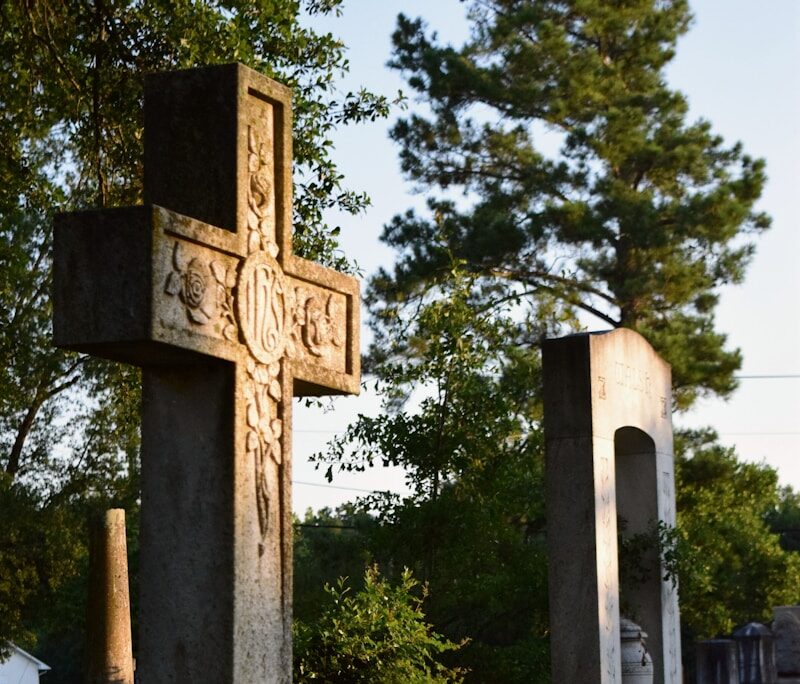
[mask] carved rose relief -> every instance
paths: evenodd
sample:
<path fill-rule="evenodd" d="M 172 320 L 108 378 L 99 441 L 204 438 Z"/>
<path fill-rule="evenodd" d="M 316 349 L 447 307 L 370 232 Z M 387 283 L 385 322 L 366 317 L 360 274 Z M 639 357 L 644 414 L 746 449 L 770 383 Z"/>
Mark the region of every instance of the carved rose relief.
<path fill-rule="evenodd" d="M 318 357 L 323 356 L 326 347 L 330 345 L 341 347 L 343 342 L 336 322 L 343 319 L 336 310 L 336 304 L 332 294 L 328 294 L 327 299 L 324 303 L 322 298 L 315 294 L 309 294 L 303 287 L 297 287 L 295 291 L 295 303 L 293 315 L 292 336 L 295 344 L 302 343 L 311 354 Z"/>
<path fill-rule="evenodd" d="M 282 464 L 282 422 L 278 417 L 278 405 L 282 400 L 282 391 L 280 379 L 280 363 L 259 364 L 251 356 L 247 361 L 247 381 L 245 385 L 246 420 L 247 424 L 246 451 L 254 462 L 257 511 L 262 541 L 259 545 L 260 554 L 264 553 L 264 542 L 269 528 L 269 506 L 270 502 L 267 469 Z"/>
<path fill-rule="evenodd" d="M 184 305 L 188 321 L 198 325 L 204 325 L 217 321 L 222 324 L 222 334 L 227 339 L 234 342 L 237 338 L 237 327 L 233 312 L 233 288 L 236 282 L 236 268 L 228 268 L 220 261 L 214 260 L 207 264 L 198 257 L 187 257 L 180 242 L 175 242 L 172 260 L 173 270 L 169 273 L 165 286 L 165 292 L 170 295 L 177 296 Z"/>
<path fill-rule="evenodd" d="M 173 270 L 168 276 L 165 288 L 166 293 L 170 295 L 177 295 L 185 307 L 188 318 L 191 322 L 202 325 L 207 324 L 216 313 L 216 296 L 215 288 L 209 287 L 212 276 L 208 266 L 196 257 L 187 259 L 179 242 L 176 242 L 173 252 Z"/>

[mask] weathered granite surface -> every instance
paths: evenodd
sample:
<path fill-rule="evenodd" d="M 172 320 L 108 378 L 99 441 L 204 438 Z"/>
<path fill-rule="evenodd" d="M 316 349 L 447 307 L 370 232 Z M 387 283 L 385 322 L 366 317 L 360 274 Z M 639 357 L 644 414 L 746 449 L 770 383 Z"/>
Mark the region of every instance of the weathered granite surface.
<path fill-rule="evenodd" d="M 641 336 L 625 328 L 605 333 L 575 335 L 543 342 L 547 507 L 552 680 L 565 684 L 609 684 L 621 682 L 617 514 L 627 520 L 627 534 L 641 532 L 657 519 L 675 525 L 675 509 L 670 368 Z M 627 589 L 633 617 L 649 635 L 648 646 L 653 659 L 656 684 L 679 684 L 681 677 L 680 639 L 677 592 L 655 572 L 647 584 Z"/>
<path fill-rule="evenodd" d="M 146 682 L 286 682 L 291 680 L 291 401 L 293 396 L 359 392 L 360 373 L 359 340 L 359 286 L 356 280 L 291 254 L 291 109 L 288 89 L 240 65 L 228 65 L 148 76 L 145 91 L 145 206 L 62 215 L 56 220 L 54 267 L 54 336 L 59 346 L 143 366 L 140 645 L 139 671 Z"/>

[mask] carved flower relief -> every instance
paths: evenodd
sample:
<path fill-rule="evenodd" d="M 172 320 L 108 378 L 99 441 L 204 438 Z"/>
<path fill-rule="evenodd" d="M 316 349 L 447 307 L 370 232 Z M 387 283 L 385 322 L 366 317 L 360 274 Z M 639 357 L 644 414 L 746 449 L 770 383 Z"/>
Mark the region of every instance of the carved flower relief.
<path fill-rule="evenodd" d="M 173 251 L 173 271 L 168 275 L 164 291 L 170 295 L 177 296 L 184 305 L 188 319 L 193 323 L 200 325 L 206 325 L 219 316 L 223 325 L 222 333 L 225 338 L 232 341 L 237 340 L 237 328 L 233 310 L 233 288 L 236 282 L 236 269 L 226 267 L 222 262 L 214 260 L 207 265 L 197 257 L 187 258 L 180 242 L 176 242 Z"/>
<path fill-rule="evenodd" d="M 341 347 L 343 342 L 336 322 L 342 318 L 337 315 L 336 304 L 332 294 L 328 295 L 327 300 L 323 305 L 322 298 L 314 294 L 309 295 L 305 288 L 299 287 L 295 291 L 295 303 L 293 316 L 292 337 L 295 343 L 302 343 L 311 354 L 318 357 L 323 356 L 326 347 L 330 345 Z"/>
<path fill-rule="evenodd" d="M 247 362 L 248 380 L 245 385 L 246 420 L 247 424 L 246 452 L 253 459 L 255 471 L 256 498 L 259 524 L 262 540 L 259 549 L 263 553 L 263 540 L 268 532 L 269 510 L 269 492 L 267 476 L 267 469 L 272 461 L 278 467 L 282 462 L 282 420 L 277 417 L 277 408 L 282 399 L 282 390 L 280 380 L 280 363 L 276 362 L 268 365 L 258 363 L 250 356 Z"/>
<path fill-rule="evenodd" d="M 274 258 L 277 254 L 277 245 L 274 241 L 272 221 L 274 220 L 273 213 L 273 204 L 274 186 L 272 177 L 271 152 L 270 146 L 262 138 L 255 126 L 249 126 L 248 131 L 248 169 L 249 177 L 248 200 L 248 252 L 252 253 L 263 249 L 269 252 Z"/>
<path fill-rule="evenodd" d="M 173 270 L 168 276 L 165 288 L 166 293 L 170 295 L 177 295 L 185 307 L 189 320 L 197 324 L 203 325 L 209 322 L 216 313 L 216 295 L 215 288 L 211 287 L 212 275 L 208 266 L 195 256 L 187 260 L 180 242 L 176 242 L 173 253 Z"/>

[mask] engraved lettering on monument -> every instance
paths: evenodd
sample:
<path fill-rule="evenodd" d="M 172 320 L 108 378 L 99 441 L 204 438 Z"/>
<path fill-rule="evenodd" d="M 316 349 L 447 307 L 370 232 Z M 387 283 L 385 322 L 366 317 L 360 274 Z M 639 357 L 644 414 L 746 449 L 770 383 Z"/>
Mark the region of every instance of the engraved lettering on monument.
<path fill-rule="evenodd" d="M 641 392 L 649 396 L 651 392 L 651 379 L 649 373 L 625 363 L 619 362 L 615 362 L 615 376 L 617 385 L 637 392 Z"/>
<path fill-rule="evenodd" d="M 62 215 L 56 226 L 54 270 L 54 332 L 60 346 L 144 366 L 142 461 L 141 627 L 139 670 L 149 684 L 171 681 L 284 682 L 291 681 L 291 396 L 358 393 L 360 371 L 358 337 L 358 281 L 291 254 L 291 114 L 288 90 L 239 64 L 147 77 L 145 101 L 145 207 Z"/>

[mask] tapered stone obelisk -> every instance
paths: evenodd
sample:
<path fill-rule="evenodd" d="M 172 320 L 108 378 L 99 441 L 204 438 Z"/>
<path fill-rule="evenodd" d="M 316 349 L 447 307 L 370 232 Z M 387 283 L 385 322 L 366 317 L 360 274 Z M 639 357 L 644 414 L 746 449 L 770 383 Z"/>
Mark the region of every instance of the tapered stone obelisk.
<path fill-rule="evenodd" d="M 132 648 L 125 513 L 124 509 L 109 509 L 102 516 L 91 521 L 89 588 L 89 598 L 87 614 L 87 663 L 86 684 L 130 684 L 134 683 Z"/>

